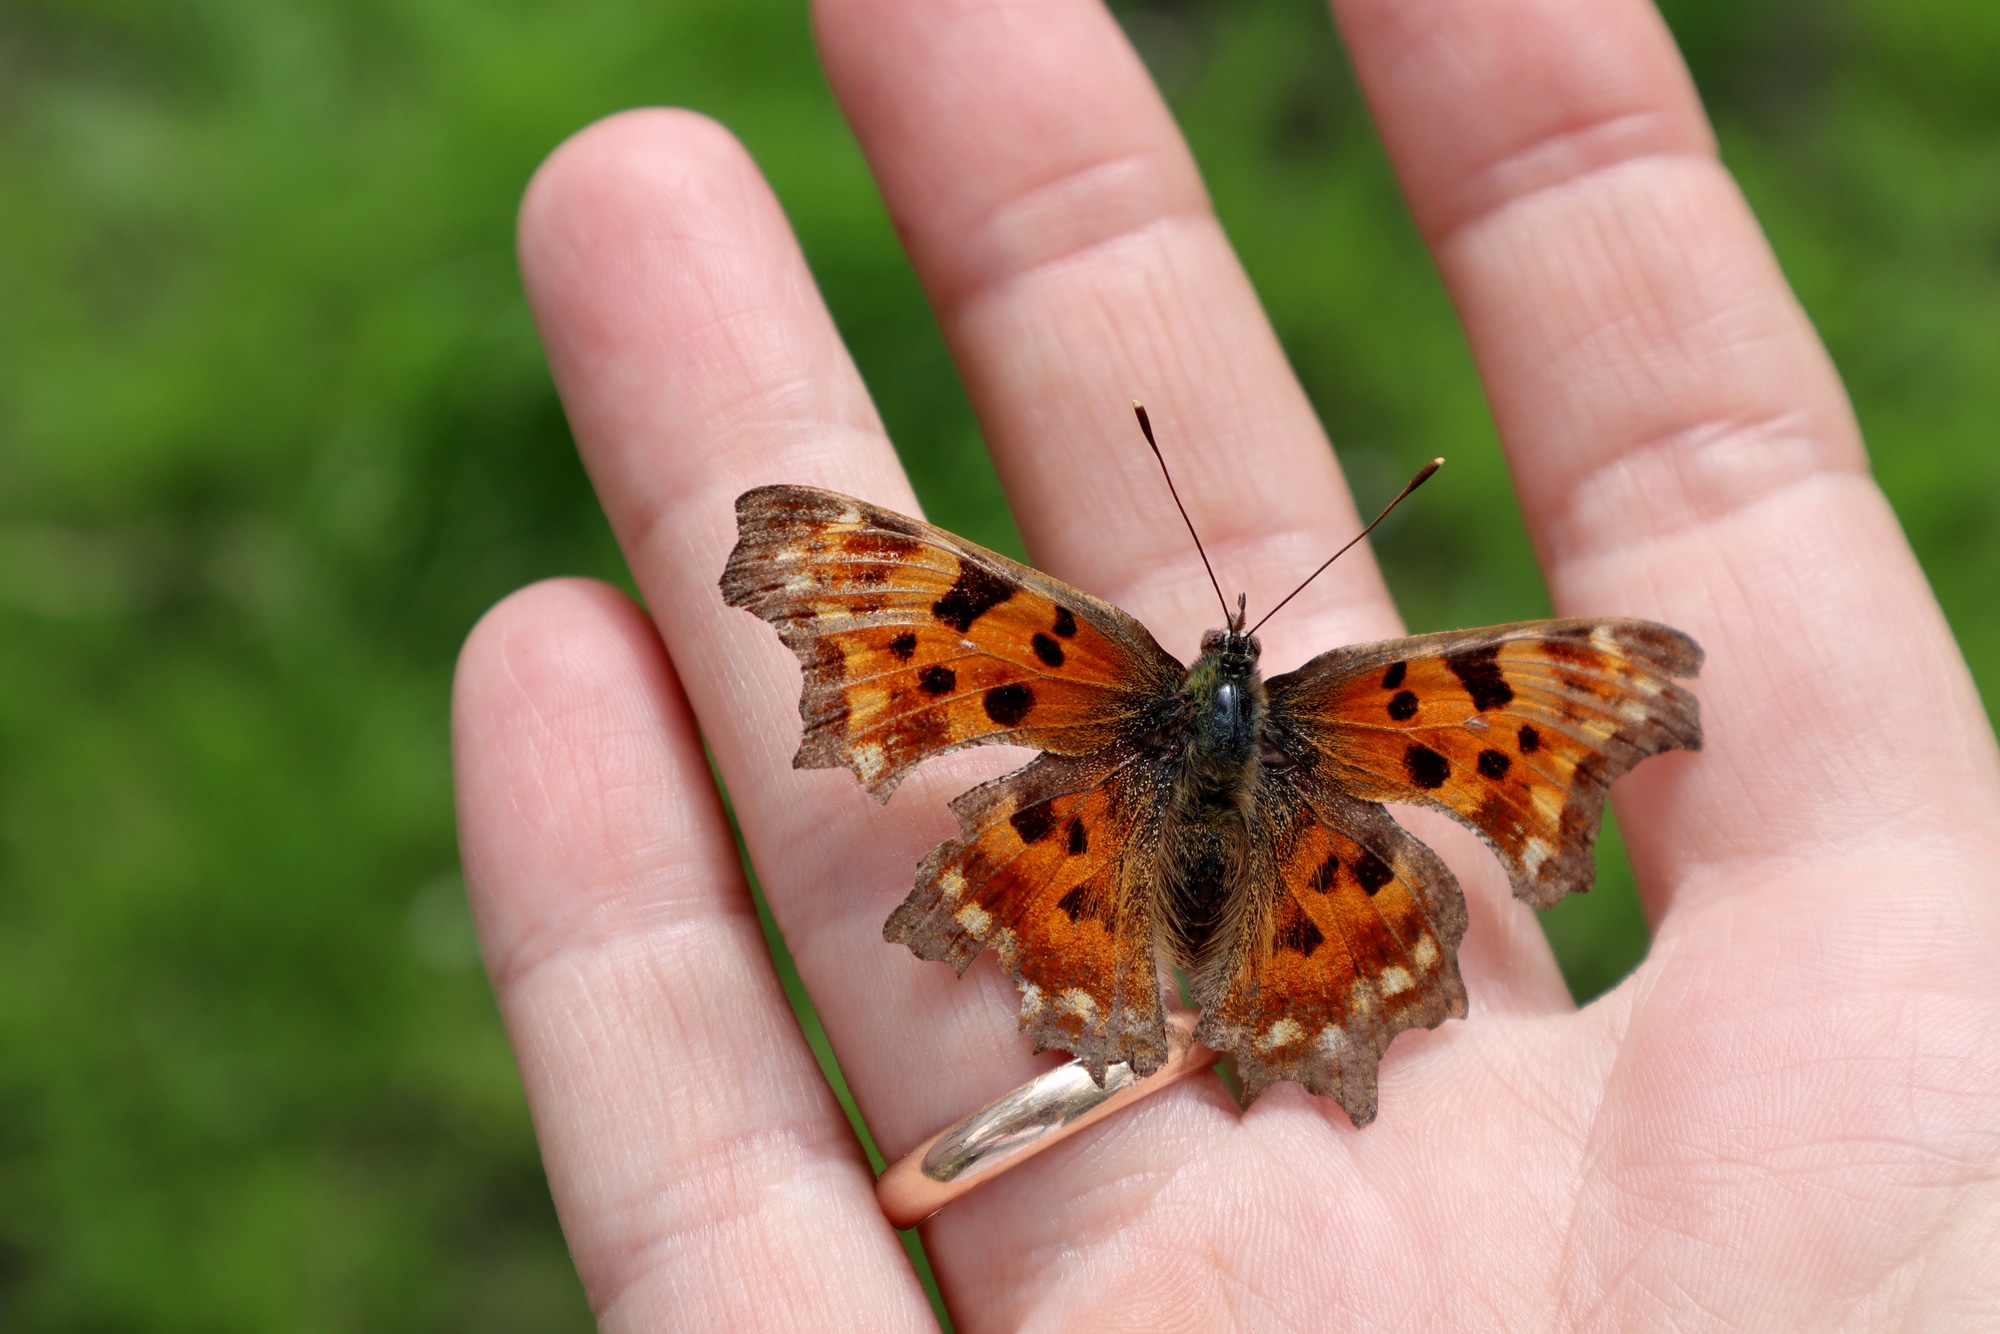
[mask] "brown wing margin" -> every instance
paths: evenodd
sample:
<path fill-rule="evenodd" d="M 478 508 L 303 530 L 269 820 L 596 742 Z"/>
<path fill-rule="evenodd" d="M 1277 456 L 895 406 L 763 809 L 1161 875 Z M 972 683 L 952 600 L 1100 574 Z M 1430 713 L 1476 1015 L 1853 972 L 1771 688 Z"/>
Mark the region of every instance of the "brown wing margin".
<path fill-rule="evenodd" d="M 1271 743 L 1326 784 L 1368 801 L 1418 804 L 1442 810 L 1478 831 L 1507 867 L 1516 896 L 1540 908 L 1591 886 L 1596 871 L 1592 853 L 1608 786 L 1640 761 L 1667 749 L 1700 750 L 1702 740 L 1697 700 L 1672 680 L 1697 674 L 1703 655 L 1693 639 L 1653 622 L 1578 618 L 1442 633 L 1336 650 L 1268 683 Z"/>
<path fill-rule="evenodd" d="M 1202 1013 L 1195 1039 L 1234 1057 L 1246 1105 L 1273 1082 L 1290 1079 L 1339 1102 L 1357 1128 L 1376 1117 L 1379 1058 L 1397 1033 L 1466 1014 L 1466 997 L 1455 955 L 1468 923 L 1462 892 L 1444 863 L 1378 806 L 1345 798 L 1298 772 L 1265 774 L 1257 793 L 1253 856 L 1223 937 L 1195 980 Z"/>
<path fill-rule="evenodd" d="M 1128 1061 L 1141 1076 L 1156 1071 L 1169 1055 L 1154 948 L 1152 914 L 1153 860 L 1172 780 L 1159 760 L 1121 746 L 1081 758 L 1045 754 L 1020 770 L 972 789 L 952 803 L 961 836 L 932 850 L 918 870 L 915 888 L 884 926 L 885 939 L 906 944 L 921 958 L 951 962 L 961 974 L 982 949 L 992 947 L 1022 991 L 1021 1024 L 1039 1050 L 1058 1047 L 1082 1059 L 1100 1085 L 1110 1064 Z"/>
<path fill-rule="evenodd" d="M 875 796 L 885 799 L 910 767 L 943 750 L 985 742 L 1016 744 L 1063 754 L 1090 754 L 1147 725 L 1149 713 L 1177 688 L 1185 671 L 1136 620 L 1107 603 L 941 529 L 836 493 L 797 486 L 767 486 L 744 492 L 736 501 L 739 537 L 720 581 L 725 601 L 768 620 L 803 665 L 802 742 L 793 764 L 799 768 L 850 767 Z"/>

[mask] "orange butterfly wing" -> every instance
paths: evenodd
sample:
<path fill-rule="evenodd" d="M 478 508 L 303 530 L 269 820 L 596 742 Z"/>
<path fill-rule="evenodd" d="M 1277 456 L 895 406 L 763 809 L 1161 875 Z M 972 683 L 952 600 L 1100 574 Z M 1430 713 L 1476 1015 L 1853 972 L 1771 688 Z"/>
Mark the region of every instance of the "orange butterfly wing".
<path fill-rule="evenodd" d="M 1481 834 L 1507 867 L 1516 896 L 1541 908 L 1594 882 L 1593 850 L 1607 787 L 1640 760 L 1665 750 L 1701 748 L 1698 702 L 1672 679 L 1696 675 L 1703 654 L 1688 636 L 1651 622 L 1576 618 L 1442 633 L 1334 650 L 1269 683 L 1268 739 L 1323 784 L 1364 801 L 1413 803 L 1445 811 Z"/>
<path fill-rule="evenodd" d="M 1252 861 L 1227 932 L 1195 982 L 1202 1009 L 1196 1040 L 1234 1056 L 1246 1105 L 1271 1083 L 1287 1078 L 1339 1101 L 1357 1127 L 1376 1116 L 1378 1059 L 1396 1033 L 1411 1027 L 1430 1027 L 1466 1013 L 1466 996 L 1455 957 L 1468 922 L 1460 888 L 1441 860 L 1378 806 L 1345 798 L 1295 770 L 1263 774 L 1253 809 Z"/>
<path fill-rule="evenodd" d="M 885 799 L 908 769 L 931 755 L 969 744 L 1004 742 L 1069 756 L 1100 750 L 1141 730 L 1186 674 L 1133 617 L 1079 590 L 931 525 L 832 492 L 797 486 L 768 486 L 745 492 L 737 501 L 739 539 L 720 582 L 726 601 L 769 620 L 801 662 L 805 678 L 800 707 L 805 732 L 793 765 L 799 768 L 850 767 L 876 797 Z"/>
<path fill-rule="evenodd" d="M 1021 1022 L 1040 1050 L 1056 1046 L 1081 1058 L 1101 1085 L 1108 1064 L 1128 1061 L 1141 1076 L 1155 1071 L 1169 1056 L 1154 948 L 1155 860 L 1173 777 L 1162 759 L 1126 745 L 1083 757 L 1043 755 L 1022 769 L 972 789 L 953 802 L 961 836 L 934 849 L 919 868 L 915 888 L 884 928 L 885 939 L 906 944 L 921 958 L 950 962 L 962 973 L 981 949 L 992 947 L 1023 992 Z"/>

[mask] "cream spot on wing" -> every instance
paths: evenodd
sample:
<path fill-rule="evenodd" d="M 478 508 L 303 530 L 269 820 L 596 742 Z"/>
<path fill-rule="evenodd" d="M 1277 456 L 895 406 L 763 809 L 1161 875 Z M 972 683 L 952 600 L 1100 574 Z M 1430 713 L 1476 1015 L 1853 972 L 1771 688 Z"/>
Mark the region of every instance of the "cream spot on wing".
<path fill-rule="evenodd" d="M 844 507 L 836 517 L 833 522 L 839 525 L 850 526 L 859 525 L 862 521 L 862 515 L 856 507 L 849 505 Z"/>
<path fill-rule="evenodd" d="M 886 755 L 880 742 L 859 743 L 851 748 L 851 756 L 857 773 L 865 783 L 872 783 L 886 769 Z"/>
<path fill-rule="evenodd" d="M 1357 978 L 1350 988 L 1349 1003 L 1349 1012 L 1358 1019 L 1363 1019 L 1372 1022 L 1379 1016 L 1379 1004 L 1375 990 L 1363 980 Z"/>
<path fill-rule="evenodd" d="M 1256 1043 L 1258 1049 L 1267 1051 L 1297 1043 L 1306 1036 L 1304 1028 L 1295 1020 L 1289 1017 L 1283 1017 L 1276 1021 Z"/>
<path fill-rule="evenodd" d="M 883 712 L 891 702 L 892 696 L 888 691 L 876 686 L 851 687 L 845 696 L 851 719 L 868 720 Z M 880 743 L 862 743 L 880 750 Z"/>
<path fill-rule="evenodd" d="M 1608 653 L 1616 653 L 1618 649 L 1616 636 L 1609 626 L 1598 626 L 1591 631 L 1590 642 L 1596 647 Z"/>
<path fill-rule="evenodd" d="M 962 895 L 966 887 L 965 879 L 961 872 L 955 868 L 948 868 L 938 877 L 937 884 L 941 894 L 947 901 L 953 901 Z"/>
<path fill-rule="evenodd" d="M 1565 800 L 1562 790 L 1553 786 L 1545 786 L 1537 784 L 1530 789 L 1532 802 L 1539 817 L 1546 823 L 1553 824 L 1557 823 Z"/>
<path fill-rule="evenodd" d="M 954 913 L 954 920 L 966 930 L 976 936 L 983 935 L 990 926 L 992 921 L 991 915 L 975 904 L 966 904 Z"/>
<path fill-rule="evenodd" d="M 1524 846 L 1521 858 L 1526 873 L 1531 877 L 1535 876 L 1552 855 L 1552 850 L 1546 842 L 1538 838 L 1530 838 Z"/>
<path fill-rule="evenodd" d="M 1024 983 L 1022 987 L 1022 998 L 1020 1012 L 1023 1019 L 1029 1019 L 1039 1014 L 1044 1007 L 1044 996 L 1040 987 L 1031 983 Z"/>
<path fill-rule="evenodd" d="M 1411 952 L 1412 962 L 1421 970 L 1428 971 L 1438 960 L 1438 951 L 1435 942 L 1431 936 L 1427 934 L 1421 936 Z"/>
<path fill-rule="evenodd" d="M 1329 1024 L 1323 1026 L 1315 1045 L 1322 1054 L 1336 1061 L 1345 1060 L 1351 1049 L 1352 1043 L 1346 1031 L 1337 1025 Z"/>
<path fill-rule="evenodd" d="M 1409 990 L 1414 986 L 1414 980 L 1409 971 L 1400 966 L 1391 966 L 1382 973 L 1378 984 L 1383 996 L 1394 996 Z"/>
<path fill-rule="evenodd" d="M 1060 1012 L 1074 1015 L 1086 1023 L 1094 1022 L 1098 1004 L 1086 991 L 1071 987 L 1060 994 L 1057 1001 L 1057 1007 Z"/>
<path fill-rule="evenodd" d="M 809 571 L 802 571 L 787 576 L 784 585 L 785 591 L 796 592 L 810 590 L 816 586 L 815 576 Z"/>

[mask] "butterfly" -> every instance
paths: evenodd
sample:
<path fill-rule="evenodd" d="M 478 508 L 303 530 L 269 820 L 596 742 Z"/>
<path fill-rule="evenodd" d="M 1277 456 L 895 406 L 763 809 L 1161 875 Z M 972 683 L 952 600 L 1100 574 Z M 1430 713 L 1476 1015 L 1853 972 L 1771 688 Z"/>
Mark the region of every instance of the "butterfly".
<path fill-rule="evenodd" d="M 1384 802 L 1432 807 L 1472 827 L 1500 857 L 1517 897 L 1542 908 L 1594 881 L 1593 847 L 1608 785 L 1648 755 L 1702 746 L 1697 701 L 1673 679 L 1695 675 L 1703 653 L 1687 635 L 1650 621 L 1586 618 L 1535 621 L 1337 648 L 1265 682 L 1241 603 L 1186 667 L 1118 607 L 937 527 L 831 491 L 777 484 L 743 492 L 736 504 L 739 537 L 720 582 L 725 601 L 768 620 L 804 669 L 797 769 L 846 767 L 881 801 L 922 760 L 959 747 L 996 743 L 1040 750 L 1023 768 L 969 790 L 952 803 L 960 833 L 927 854 L 884 936 L 960 971 L 989 948 L 1021 989 L 1021 1024 L 1039 1049 L 1059 1048 L 1082 1060 L 1099 1084 L 1116 1062 L 1148 1075 L 1169 1059 L 1162 963 L 1182 970 L 1200 1013 L 1195 1040 L 1233 1057 L 1245 1106 L 1279 1079 L 1336 1099 L 1358 1128 L 1376 1116 L 1379 1058 L 1396 1033 L 1467 1013 L 1456 953 L 1468 921 L 1461 889 L 1439 857 L 1392 818 Z"/>

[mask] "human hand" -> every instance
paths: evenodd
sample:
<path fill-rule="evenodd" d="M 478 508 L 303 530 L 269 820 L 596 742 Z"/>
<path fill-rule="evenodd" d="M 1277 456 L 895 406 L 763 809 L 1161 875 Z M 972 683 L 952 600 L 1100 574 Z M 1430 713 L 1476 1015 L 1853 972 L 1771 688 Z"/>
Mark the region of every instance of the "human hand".
<path fill-rule="evenodd" d="M 1335 11 L 1414 210 L 1467 325 L 1558 612 L 1648 616 L 1703 644 L 1704 753 L 1655 758 L 1617 786 L 1620 820 L 1655 937 L 1647 962 L 1606 998 L 1574 1010 L 1534 921 L 1469 834 L 1424 821 L 1468 893 L 1467 1020 L 1398 1038 L 1383 1062 L 1381 1119 L 1358 1133 L 1335 1104 L 1279 1084 L 1245 1115 L 1215 1079 L 1193 1077 L 951 1205 L 924 1238 L 960 1328 L 1864 1326 L 2000 1322 L 2000 766 L 1977 696 L 1866 461 L 1838 380 L 1725 171 L 1664 26 L 1639 0 L 1339 0 Z M 773 200 L 739 147 L 697 116 L 645 111 L 591 127 L 550 158 L 522 209 L 522 269 L 575 434 L 652 614 L 575 581 L 526 589 L 489 614 L 466 647 L 455 701 L 462 842 L 482 947 L 521 1065 L 558 1209 L 604 1327 L 921 1327 L 930 1314 L 772 971 L 700 743 L 711 746 L 769 898 L 865 1117 L 891 1157 L 1044 1067 L 1016 1032 L 1017 993 L 989 962 L 958 978 L 880 940 L 923 852 L 954 831 L 945 800 L 1007 763 L 991 752 L 932 761 L 883 809 L 845 772 L 796 772 L 798 667 L 769 630 L 717 594 L 740 490 L 769 481 L 828 486 L 914 513 L 913 496 Z M 1109 16 L 1091 0 L 822 0 L 817 17 L 827 66 L 945 328 L 1036 564 L 1133 612 L 1183 658 L 1215 617 L 1208 584 L 1130 424 L 1125 398 L 1144 395 L 1174 444 L 1181 488 L 1225 577 L 1268 603 L 1358 526 L 1332 455 L 1214 219 L 1173 124 Z M 1358 551 L 1262 633 L 1271 672 L 1331 646 L 1400 632 L 1374 566 Z"/>

